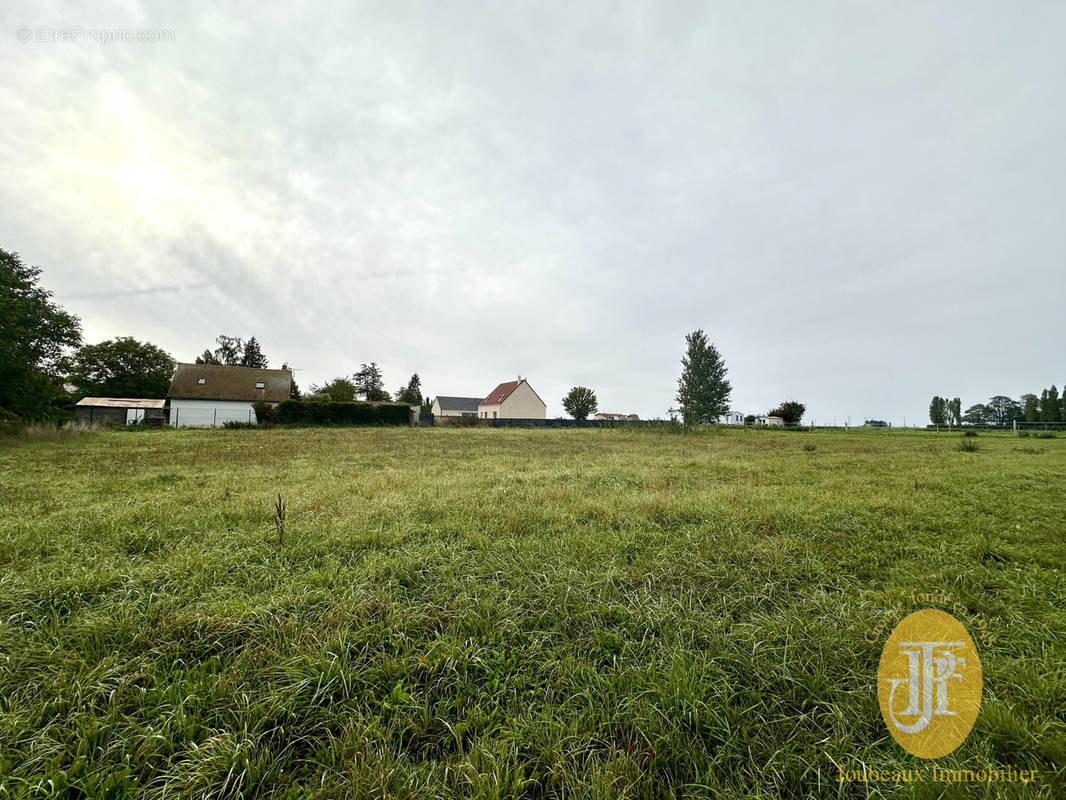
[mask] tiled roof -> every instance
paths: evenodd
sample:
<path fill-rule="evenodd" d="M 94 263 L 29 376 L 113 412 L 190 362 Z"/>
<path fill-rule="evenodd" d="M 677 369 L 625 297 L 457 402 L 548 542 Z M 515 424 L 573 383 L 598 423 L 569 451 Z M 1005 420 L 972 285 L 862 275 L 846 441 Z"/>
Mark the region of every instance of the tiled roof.
<path fill-rule="evenodd" d="M 481 401 L 480 405 L 494 406 L 502 403 L 520 386 L 520 381 L 509 381 L 498 385 L 498 386 L 486 395 L 485 399 Z"/>

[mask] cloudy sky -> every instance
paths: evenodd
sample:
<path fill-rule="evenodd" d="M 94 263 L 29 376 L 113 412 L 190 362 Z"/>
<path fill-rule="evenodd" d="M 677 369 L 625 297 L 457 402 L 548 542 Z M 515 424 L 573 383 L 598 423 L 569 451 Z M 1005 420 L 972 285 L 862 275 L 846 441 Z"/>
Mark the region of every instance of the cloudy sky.
<path fill-rule="evenodd" d="M 4 3 L 0 11 L 0 246 L 39 266 L 58 301 L 82 318 L 89 342 L 129 334 L 189 361 L 220 333 L 258 337 L 275 367 L 288 360 L 303 387 L 378 361 L 392 390 L 418 370 L 430 395 L 481 395 L 521 372 L 559 416 L 561 396 L 575 383 L 595 388 L 602 410 L 664 416 L 673 401 L 685 333 L 702 327 L 725 356 L 738 410 L 760 412 L 789 397 L 807 402 L 809 422 L 924 421 L 931 394 L 961 395 L 964 405 L 1066 382 L 1063 234 L 1066 139 L 1066 6 L 1060 2 L 720 2 L 389 2 L 317 4 L 299 12 L 260 3 Z"/>

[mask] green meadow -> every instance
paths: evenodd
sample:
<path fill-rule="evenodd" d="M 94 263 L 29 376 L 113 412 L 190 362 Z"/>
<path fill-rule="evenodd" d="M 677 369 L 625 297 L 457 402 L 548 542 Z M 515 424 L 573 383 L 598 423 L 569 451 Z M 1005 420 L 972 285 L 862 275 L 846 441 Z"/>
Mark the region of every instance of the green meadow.
<path fill-rule="evenodd" d="M 113 431 L 56 439 L 0 442 L 0 797 L 288 798 L 1066 797 L 1066 439 L 902 431 L 717 430 L 687 435 L 650 430 L 386 429 L 318 429 Z M 923 606 L 953 611 L 979 646 L 984 677 L 984 703 L 970 737 L 937 767 L 1037 769 L 1031 784 L 947 785 L 840 782 L 840 770 L 929 768 L 895 744 L 881 718 L 875 684 L 881 649 L 896 620 Z M 286 505 L 283 538 L 273 521 L 278 492 Z"/>

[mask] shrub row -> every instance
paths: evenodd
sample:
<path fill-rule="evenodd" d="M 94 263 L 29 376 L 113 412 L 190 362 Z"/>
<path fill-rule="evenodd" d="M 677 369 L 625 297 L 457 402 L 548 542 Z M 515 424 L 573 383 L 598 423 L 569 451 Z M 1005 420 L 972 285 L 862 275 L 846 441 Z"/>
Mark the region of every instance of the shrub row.
<path fill-rule="evenodd" d="M 407 425 L 410 421 L 411 411 L 409 406 L 401 404 L 379 405 L 362 402 L 338 402 L 324 403 L 290 400 L 280 403 L 277 407 L 277 422 L 285 424 L 326 425 Z"/>

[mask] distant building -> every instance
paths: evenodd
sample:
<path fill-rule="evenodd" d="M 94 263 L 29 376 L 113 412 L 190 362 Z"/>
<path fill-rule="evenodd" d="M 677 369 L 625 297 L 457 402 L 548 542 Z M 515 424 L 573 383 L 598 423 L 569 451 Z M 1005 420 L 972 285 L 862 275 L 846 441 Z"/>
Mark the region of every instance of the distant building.
<path fill-rule="evenodd" d="M 769 426 L 784 426 L 784 419 L 777 416 L 757 416 L 755 422 L 756 425 Z"/>
<path fill-rule="evenodd" d="M 253 404 L 259 402 L 275 405 L 290 398 L 292 379 L 291 369 L 260 369 L 232 366 L 197 364 L 178 364 L 168 393 L 169 423 L 175 427 L 198 426 L 219 426 L 228 421 L 256 422 Z"/>
<path fill-rule="evenodd" d="M 639 420 L 639 416 L 635 414 L 627 414 L 604 412 L 599 412 L 594 415 L 594 419 L 598 420 L 621 421 L 635 421 Z"/>
<path fill-rule="evenodd" d="M 85 397 L 78 401 L 75 407 L 75 412 L 78 420 L 93 423 L 129 424 L 148 423 L 162 424 L 165 419 L 165 399 L 111 398 Z"/>
<path fill-rule="evenodd" d="M 478 417 L 478 405 L 482 402 L 482 398 L 466 397 L 453 397 L 439 396 L 434 399 L 432 410 L 433 416 L 452 417 Z"/>
<path fill-rule="evenodd" d="M 745 416 L 743 413 L 735 411 L 731 411 L 726 414 L 721 416 L 719 419 L 719 424 L 734 425 L 744 425 L 745 421 Z"/>
<path fill-rule="evenodd" d="M 536 393 L 525 379 L 520 376 L 518 380 L 502 383 L 493 389 L 478 406 L 477 413 L 479 418 L 488 419 L 546 419 L 546 405 Z"/>

